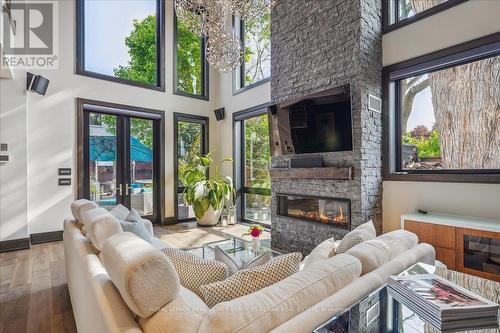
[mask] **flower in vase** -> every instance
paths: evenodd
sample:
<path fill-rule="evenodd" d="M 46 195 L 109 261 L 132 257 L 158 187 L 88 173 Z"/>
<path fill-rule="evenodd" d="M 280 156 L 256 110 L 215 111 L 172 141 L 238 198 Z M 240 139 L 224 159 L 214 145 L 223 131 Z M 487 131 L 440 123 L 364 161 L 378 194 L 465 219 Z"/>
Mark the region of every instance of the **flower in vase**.
<path fill-rule="evenodd" d="M 256 224 L 252 224 L 249 228 L 247 232 L 242 236 L 248 235 L 253 236 L 251 237 L 257 238 L 261 235 L 264 230 L 264 228 L 260 225 Z"/>

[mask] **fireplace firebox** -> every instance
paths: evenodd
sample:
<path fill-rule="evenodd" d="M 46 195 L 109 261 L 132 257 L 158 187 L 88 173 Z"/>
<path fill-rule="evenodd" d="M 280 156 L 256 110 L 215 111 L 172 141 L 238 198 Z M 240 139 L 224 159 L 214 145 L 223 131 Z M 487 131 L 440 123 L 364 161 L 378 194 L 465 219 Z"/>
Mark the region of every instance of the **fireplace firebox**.
<path fill-rule="evenodd" d="M 316 222 L 340 228 L 350 229 L 351 217 L 351 203 L 350 199 L 344 198 L 318 197 L 290 194 L 277 194 L 277 211 L 278 215 L 296 218 L 308 221 Z"/>

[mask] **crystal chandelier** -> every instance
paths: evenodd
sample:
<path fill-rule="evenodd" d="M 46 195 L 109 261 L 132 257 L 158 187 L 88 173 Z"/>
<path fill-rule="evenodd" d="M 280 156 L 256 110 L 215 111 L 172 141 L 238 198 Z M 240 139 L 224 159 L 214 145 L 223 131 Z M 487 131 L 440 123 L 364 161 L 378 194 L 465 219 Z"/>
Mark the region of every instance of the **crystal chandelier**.
<path fill-rule="evenodd" d="M 258 18 L 265 13 L 274 2 L 269 0 L 175 0 L 175 9 L 178 20 L 181 20 L 188 30 L 200 37 L 207 37 L 206 57 L 209 64 L 218 71 L 225 72 L 234 70 L 240 66 L 244 58 L 243 45 L 239 39 L 225 31 L 224 25 L 228 16 L 233 15 L 239 17 L 243 20 L 250 20 Z"/>

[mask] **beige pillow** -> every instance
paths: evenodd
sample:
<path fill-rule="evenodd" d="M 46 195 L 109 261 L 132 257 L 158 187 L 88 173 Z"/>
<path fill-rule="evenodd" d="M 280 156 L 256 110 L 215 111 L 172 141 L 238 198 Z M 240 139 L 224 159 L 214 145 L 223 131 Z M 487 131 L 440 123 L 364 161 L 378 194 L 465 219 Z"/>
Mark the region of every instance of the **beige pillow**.
<path fill-rule="evenodd" d="M 203 285 L 199 288 L 203 299 L 210 308 L 219 303 L 227 301 L 246 295 L 250 294 L 280 281 L 299 271 L 299 268 L 302 257 L 301 253 L 291 253 L 278 256 L 274 258 L 265 264 L 254 268 L 242 270 L 223 281 L 212 283 L 207 285 Z"/>
<path fill-rule="evenodd" d="M 180 287 L 179 278 L 171 262 L 167 256 L 147 242 L 131 233 L 123 232 L 107 239 L 103 246 L 102 257 L 105 268 L 114 284 L 125 302 L 134 313 L 143 318 L 147 318 L 168 303 L 177 297 Z"/>
<path fill-rule="evenodd" d="M 344 236 L 341 241 L 336 250 L 336 254 L 344 253 L 348 250 L 356 245 L 376 237 L 376 231 L 374 226 L 372 220 L 369 221 L 359 226 Z"/>
<path fill-rule="evenodd" d="M 301 265 L 301 270 L 307 267 L 316 262 L 327 259 L 335 255 L 336 248 L 340 242 L 335 242 L 334 236 L 327 239 L 314 248 L 311 252 L 303 261 Z"/>
<path fill-rule="evenodd" d="M 118 219 L 121 220 L 126 220 L 129 215 L 131 211 L 126 207 L 120 204 L 119 204 L 112 209 L 109 212 Z"/>
<path fill-rule="evenodd" d="M 401 253 L 417 245 L 418 241 L 418 237 L 414 234 L 405 230 L 397 230 L 385 234 L 357 245 L 348 250 L 346 253 L 358 259 L 362 265 L 362 275 L 366 274 L 376 269 L 396 257 Z"/>
<path fill-rule="evenodd" d="M 190 290 L 200 296 L 199 286 L 208 284 L 226 279 L 228 276 L 228 269 L 223 263 L 213 260 L 204 259 L 192 253 L 183 250 L 172 248 L 163 248 L 161 251 L 167 255 L 172 262 L 179 276 L 180 282 L 182 286 Z"/>
<path fill-rule="evenodd" d="M 103 208 L 97 208 L 84 213 L 88 215 L 85 220 L 84 227 L 86 233 L 86 237 L 90 240 L 93 246 L 99 251 L 101 252 L 104 241 L 108 238 L 116 234 L 123 232 L 122 228 L 118 220 L 111 214 L 102 212 Z"/>
<path fill-rule="evenodd" d="M 81 222 L 82 214 L 83 212 L 99 207 L 95 203 L 86 199 L 78 199 L 80 200 L 76 200 L 71 203 L 71 209 L 74 219 Z"/>
<path fill-rule="evenodd" d="M 266 251 L 262 253 L 256 257 L 248 261 L 241 260 L 235 256 L 231 255 L 226 252 L 221 248 L 219 246 L 215 246 L 214 253 L 214 259 L 223 263 L 227 266 L 230 275 L 232 275 L 239 271 L 243 269 L 253 268 L 264 264 L 272 259 L 272 255 L 270 251 Z"/>

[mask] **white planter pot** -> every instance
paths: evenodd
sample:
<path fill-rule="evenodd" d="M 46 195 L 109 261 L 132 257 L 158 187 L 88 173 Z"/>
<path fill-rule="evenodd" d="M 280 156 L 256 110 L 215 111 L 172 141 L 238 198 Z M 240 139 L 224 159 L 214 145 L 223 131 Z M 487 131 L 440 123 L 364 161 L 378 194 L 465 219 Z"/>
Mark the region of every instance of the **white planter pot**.
<path fill-rule="evenodd" d="M 222 208 L 220 209 L 215 210 L 211 205 L 206 212 L 204 214 L 201 219 L 197 219 L 198 225 L 203 226 L 215 226 L 218 222 L 220 218 L 222 212 Z"/>

